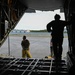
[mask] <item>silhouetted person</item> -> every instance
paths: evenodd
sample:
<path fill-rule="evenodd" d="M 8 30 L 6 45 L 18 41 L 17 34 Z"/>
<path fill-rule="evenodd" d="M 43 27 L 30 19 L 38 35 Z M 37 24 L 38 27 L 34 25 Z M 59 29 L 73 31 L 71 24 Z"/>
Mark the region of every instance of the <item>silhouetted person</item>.
<path fill-rule="evenodd" d="M 32 58 L 29 48 L 30 44 L 29 40 L 26 39 L 26 36 L 23 36 L 23 39 L 21 43 L 22 49 L 22 57 L 24 58 L 29 57 L 27 58 Z"/>
<path fill-rule="evenodd" d="M 59 60 L 60 62 L 62 55 L 62 49 L 63 39 L 63 35 L 64 27 L 70 24 L 68 23 L 70 22 L 60 20 L 61 16 L 60 18 L 60 15 L 57 14 L 53 17 L 56 19 L 47 24 L 47 30 L 48 32 L 52 32 L 52 38 L 53 44 L 54 56 L 55 60 Z"/>

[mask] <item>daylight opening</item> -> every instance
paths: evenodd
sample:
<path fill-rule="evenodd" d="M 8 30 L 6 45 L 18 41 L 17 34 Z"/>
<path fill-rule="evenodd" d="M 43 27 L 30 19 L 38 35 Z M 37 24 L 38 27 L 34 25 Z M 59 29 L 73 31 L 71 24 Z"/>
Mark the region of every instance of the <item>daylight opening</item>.
<path fill-rule="evenodd" d="M 15 57 L 22 57 L 22 50 L 21 43 L 23 35 L 26 35 L 27 38 L 30 42 L 30 51 L 33 59 L 34 58 L 44 58 L 46 56 L 50 55 L 50 38 L 51 40 L 50 32 L 49 34 L 46 30 L 46 26 L 50 21 L 54 20 L 54 15 L 56 14 L 60 14 L 61 18 L 61 20 L 65 20 L 64 13 L 60 13 L 60 12 L 59 8 L 58 10 L 52 11 L 40 11 L 36 10 L 36 13 L 25 13 L 17 25 L 14 30 L 11 31 L 10 36 L 10 44 L 11 42 L 10 47 L 10 51 L 11 49 L 10 55 L 14 56 Z M 66 52 L 68 51 L 68 43 L 66 29 L 65 30 L 64 36 L 63 47 L 63 58 L 67 57 L 66 56 Z M 1 48 L 1 50 L 5 50 L 8 48 L 6 48 L 7 46 L 6 45 L 8 41 L 5 41 L 5 43 Z M 1 51 L 3 52 L 5 51 Z"/>

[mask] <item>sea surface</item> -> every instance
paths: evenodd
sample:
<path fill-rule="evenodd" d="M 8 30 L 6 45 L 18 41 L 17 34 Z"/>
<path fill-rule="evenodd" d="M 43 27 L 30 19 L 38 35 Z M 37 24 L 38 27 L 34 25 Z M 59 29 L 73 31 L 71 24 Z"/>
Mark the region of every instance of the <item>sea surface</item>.
<path fill-rule="evenodd" d="M 51 36 L 50 38 L 50 33 L 46 32 L 26 32 L 24 33 L 10 33 L 9 36 L 3 44 L 0 49 L 0 54 L 13 56 L 14 57 L 18 58 L 22 58 L 22 50 L 21 43 L 23 35 L 26 35 L 28 40 L 30 41 L 30 51 L 33 59 L 34 58 L 44 58 L 46 56 L 50 55 L 50 42 Z M 63 48 L 63 54 L 62 54 L 64 59 L 65 57 L 66 59 L 66 53 L 67 53 L 69 49 L 68 46 L 68 42 L 67 33 L 64 33 Z"/>

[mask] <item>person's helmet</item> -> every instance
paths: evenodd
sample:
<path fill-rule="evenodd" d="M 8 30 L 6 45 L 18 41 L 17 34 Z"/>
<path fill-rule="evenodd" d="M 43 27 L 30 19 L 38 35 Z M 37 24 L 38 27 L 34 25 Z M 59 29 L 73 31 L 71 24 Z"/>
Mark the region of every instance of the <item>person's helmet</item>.
<path fill-rule="evenodd" d="M 57 14 L 54 16 L 55 20 L 59 20 L 60 19 L 60 15 Z"/>

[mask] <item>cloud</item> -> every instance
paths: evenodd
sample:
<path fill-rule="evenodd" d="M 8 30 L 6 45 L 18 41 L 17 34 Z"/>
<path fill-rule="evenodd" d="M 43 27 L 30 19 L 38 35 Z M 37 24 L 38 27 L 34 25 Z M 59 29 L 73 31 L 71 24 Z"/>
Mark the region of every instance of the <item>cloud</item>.
<path fill-rule="evenodd" d="M 50 11 L 44 12 L 36 11 L 36 13 L 25 13 L 15 28 L 15 29 L 19 29 L 30 30 L 39 30 L 46 29 L 46 27 L 47 23 L 48 23 L 54 19 L 54 15 L 56 14 L 56 10 L 55 12 Z M 59 13 L 61 15 L 61 19 L 65 20 L 64 19 L 64 13 L 60 13 L 58 10 L 57 13 Z"/>

